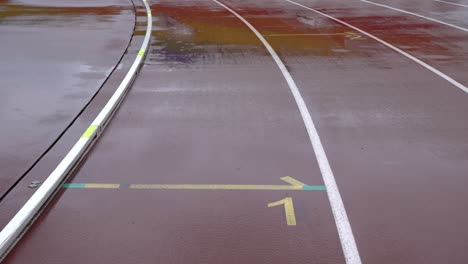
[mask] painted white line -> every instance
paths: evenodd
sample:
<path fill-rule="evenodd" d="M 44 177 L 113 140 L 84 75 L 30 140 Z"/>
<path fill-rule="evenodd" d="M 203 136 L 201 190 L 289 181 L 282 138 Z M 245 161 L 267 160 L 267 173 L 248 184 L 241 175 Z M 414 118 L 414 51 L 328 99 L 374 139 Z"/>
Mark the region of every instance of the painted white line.
<path fill-rule="evenodd" d="M 361 260 L 359 254 L 352 231 L 351 227 L 337 184 L 316 128 L 314 124 L 311 116 L 298 88 L 286 67 L 275 51 L 261 34 L 246 20 L 236 12 L 227 6 L 217 0 L 212 0 L 226 9 L 242 21 L 245 25 L 251 29 L 267 49 L 281 71 L 292 93 L 300 112 L 317 159 L 324 182 L 335 220 L 338 232 L 345 258 L 347 264 L 360 264 Z"/>
<path fill-rule="evenodd" d="M 324 13 L 291 0 L 283 0 L 291 3 L 307 9 L 314 12 L 324 16 L 335 21 L 336 22 L 346 26 L 355 30 L 377 41 L 386 46 L 417 63 L 436 74 L 460 89 L 466 93 L 468 93 L 468 88 L 437 69 L 433 67 L 413 56 L 400 49 L 381 39 L 356 27 L 349 24 L 341 20 Z"/>
<path fill-rule="evenodd" d="M 146 34 L 140 50 L 130 69 L 116 91 L 96 118 L 91 125 L 48 177 L 44 182 L 9 222 L 0 233 L 0 260 L 4 258 L 32 223 L 40 212 L 43 206 L 51 199 L 66 177 L 82 158 L 96 140 L 100 134 L 129 89 L 139 69 L 143 65 L 143 60 L 149 45 L 151 35 L 152 25 L 151 10 L 146 0 L 142 0 L 145 6 L 147 13 L 147 25 Z"/>
<path fill-rule="evenodd" d="M 468 7 L 468 5 L 461 4 L 452 2 L 445 1 L 439 0 L 434 0 L 434 1 L 443 3 L 455 5 L 464 7 Z"/>
<path fill-rule="evenodd" d="M 467 32 L 468 32 L 468 29 L 445 22 L 435 19 L 426 16 L 420 15 L 415 13 L 400 9 L 396 8 L 386 5 L 369 1 L 365 0 L 361 0 L 359 1 L 363 2 L 391 9 L 395 11 L 397 11 L 405 13 L 411 15 L 428 20 L 434 22 L 438 23 L 454 28 Z"/>

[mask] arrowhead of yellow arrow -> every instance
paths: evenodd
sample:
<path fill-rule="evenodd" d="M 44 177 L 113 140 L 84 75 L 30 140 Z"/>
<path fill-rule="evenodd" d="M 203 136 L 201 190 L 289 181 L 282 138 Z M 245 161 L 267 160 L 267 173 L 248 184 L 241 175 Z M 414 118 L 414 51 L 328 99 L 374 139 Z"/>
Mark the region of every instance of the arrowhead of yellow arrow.
<path fill-rule="evenodd" d="M 286 177 L 281 177 L 280 179 L 294 186 L 304 186 L 305 184 L 289 176 L 284 176 Z"/>

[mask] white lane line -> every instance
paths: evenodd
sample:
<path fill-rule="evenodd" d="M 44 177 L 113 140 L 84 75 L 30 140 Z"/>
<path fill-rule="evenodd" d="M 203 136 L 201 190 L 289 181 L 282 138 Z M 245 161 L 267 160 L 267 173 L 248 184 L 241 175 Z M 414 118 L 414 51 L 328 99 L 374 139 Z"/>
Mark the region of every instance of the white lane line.
<path fill-rule="evenodd" d="M 365 0 L 361 0 L 359 1 L 375 5 L 382 7 L 388 8 L 393 10 L 405 13 L 411 15 L 428 20 L 434 22 L 438 23 L 454 28 L 467 32 L 468 32 L 468 29 L 445 22 L 435 19 L 425 16 L 421 15 L 411 12 L 397 8 L 396 8 L 386 5 Z"/>
<path fill-rule="evenodd" d="M 455 5 L 464 7 L 468 7 L 468 5 L 461 4 L 452 2 L 445 1 L 439 0 L 434 0 L 434 1 L 443 3 Z"/>
<path fill-rule="evenodd" d="M 272 57 L 281 71 L 292 93 L 298 107 L 310 139 L 324 182 L 335 220 L 345 259 L 347 264 L 362 264 L 359 254 L 348 217 L 334 176 L 319 136 L 310 114 L 298 88 L 286 67 L 275 51 L 261 34 L 246 20 L 236 12 L 227 6 L 217 0 L 212 0 L 229 11 L 238 18 L 253 31 L 269 52 Z"/>
<path fill-rule="evenodd" d="M 150 42 L 152 26 L 152 17 L 150 8 L 146 0 L 142 0 L 146 9 L 147 15 L 147 27 L 145 36 L 140 51 L 137 56 L 122 82 L 96 118 L 77 142 L 61 161 L 51 174 L 47 178 L 44 182 L 0 232 L 0 262 L 15 245 L 27 229 L 34 221 L 36 217 L 41 211 L 41 210 L 54 195 L 59 188 L 66 177 L 84 156 L 99 136 L 107 123 L 110 119 L 129 89 L 139 69 L 143 65 L 143 61 Z"/>
<path fill-rule="evenodd" d="M 283 0 L 291 3 L 307 9 L 314 12 L 324 16 L 335 21 L 336 22 L 346 26 L 355 30 L 377 41 L 386 46 L 417 63 L 436 74 L 460 89 L 466 93 L 468 93 L 468 88 L 437 69 L 433 67 L 413 56 L 400 49 L 385 41 L 367 32 L 345 22 L 341 20 L 319 11 L 301 4 L 290 0 Z"/>

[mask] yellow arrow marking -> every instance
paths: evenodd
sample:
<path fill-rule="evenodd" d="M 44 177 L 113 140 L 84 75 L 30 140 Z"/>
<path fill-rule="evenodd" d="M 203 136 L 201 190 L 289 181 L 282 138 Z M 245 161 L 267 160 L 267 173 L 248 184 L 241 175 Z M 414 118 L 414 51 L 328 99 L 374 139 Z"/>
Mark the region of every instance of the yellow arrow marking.
<path fill-rule="evenodd" d="M 110 184 L 88 183 L 68 183 L 64 184 L 64 188 L 85 189 L 89 188 L 92 189 L 163 189 L 186 190 L 325 190 L 325 187 L 321 185 L 307 185 L 289 176 L 279 178 L 290 185 L 234 185 L 230 184 L 226 185 L 216 184 L 129 184 Z"/>
<path fill-rule="evenodd" d="M 301 186 L 301 187 L 305 185 L 305 184 L 289 176 L 287 176 L 280 178 L 280 179 L 294 186 Z"/>

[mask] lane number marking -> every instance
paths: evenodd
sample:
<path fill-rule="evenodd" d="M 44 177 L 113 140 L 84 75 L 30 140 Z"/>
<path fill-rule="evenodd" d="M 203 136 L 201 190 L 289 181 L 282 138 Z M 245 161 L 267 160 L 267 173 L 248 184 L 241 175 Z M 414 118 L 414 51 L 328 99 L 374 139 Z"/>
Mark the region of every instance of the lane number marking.
<path fill-rule="evenodd" d="M 304 100 L 299 89 L 296 84 L 288 69 L 274 49 L 255 27 L 239 14 L 235 11 L 224 4 L 217 0 L 211 0 L 227 10 L 242 21 L 258 38 L 263 44 L 270 54 L 280 70 L 288 85 L 298 107 L 306 129 L 319 166 L 326 189 L 339 235 L 345 258 L 347 264 L 362 264 L 350 223 L 332 170 L 317 130 Z"/>
<path fill-rule="evenodd" d="M 268 207 L 274 207 L 280 205 L 284 205 L 284 208 L 286 217 L 287 225 L 290 226 L 296 226 L 296 220 L 294 208 L 293 201 L 291 197 L 287 197 L 283 199 L 275 202 L 273 202 L 268 204 Z"/>

